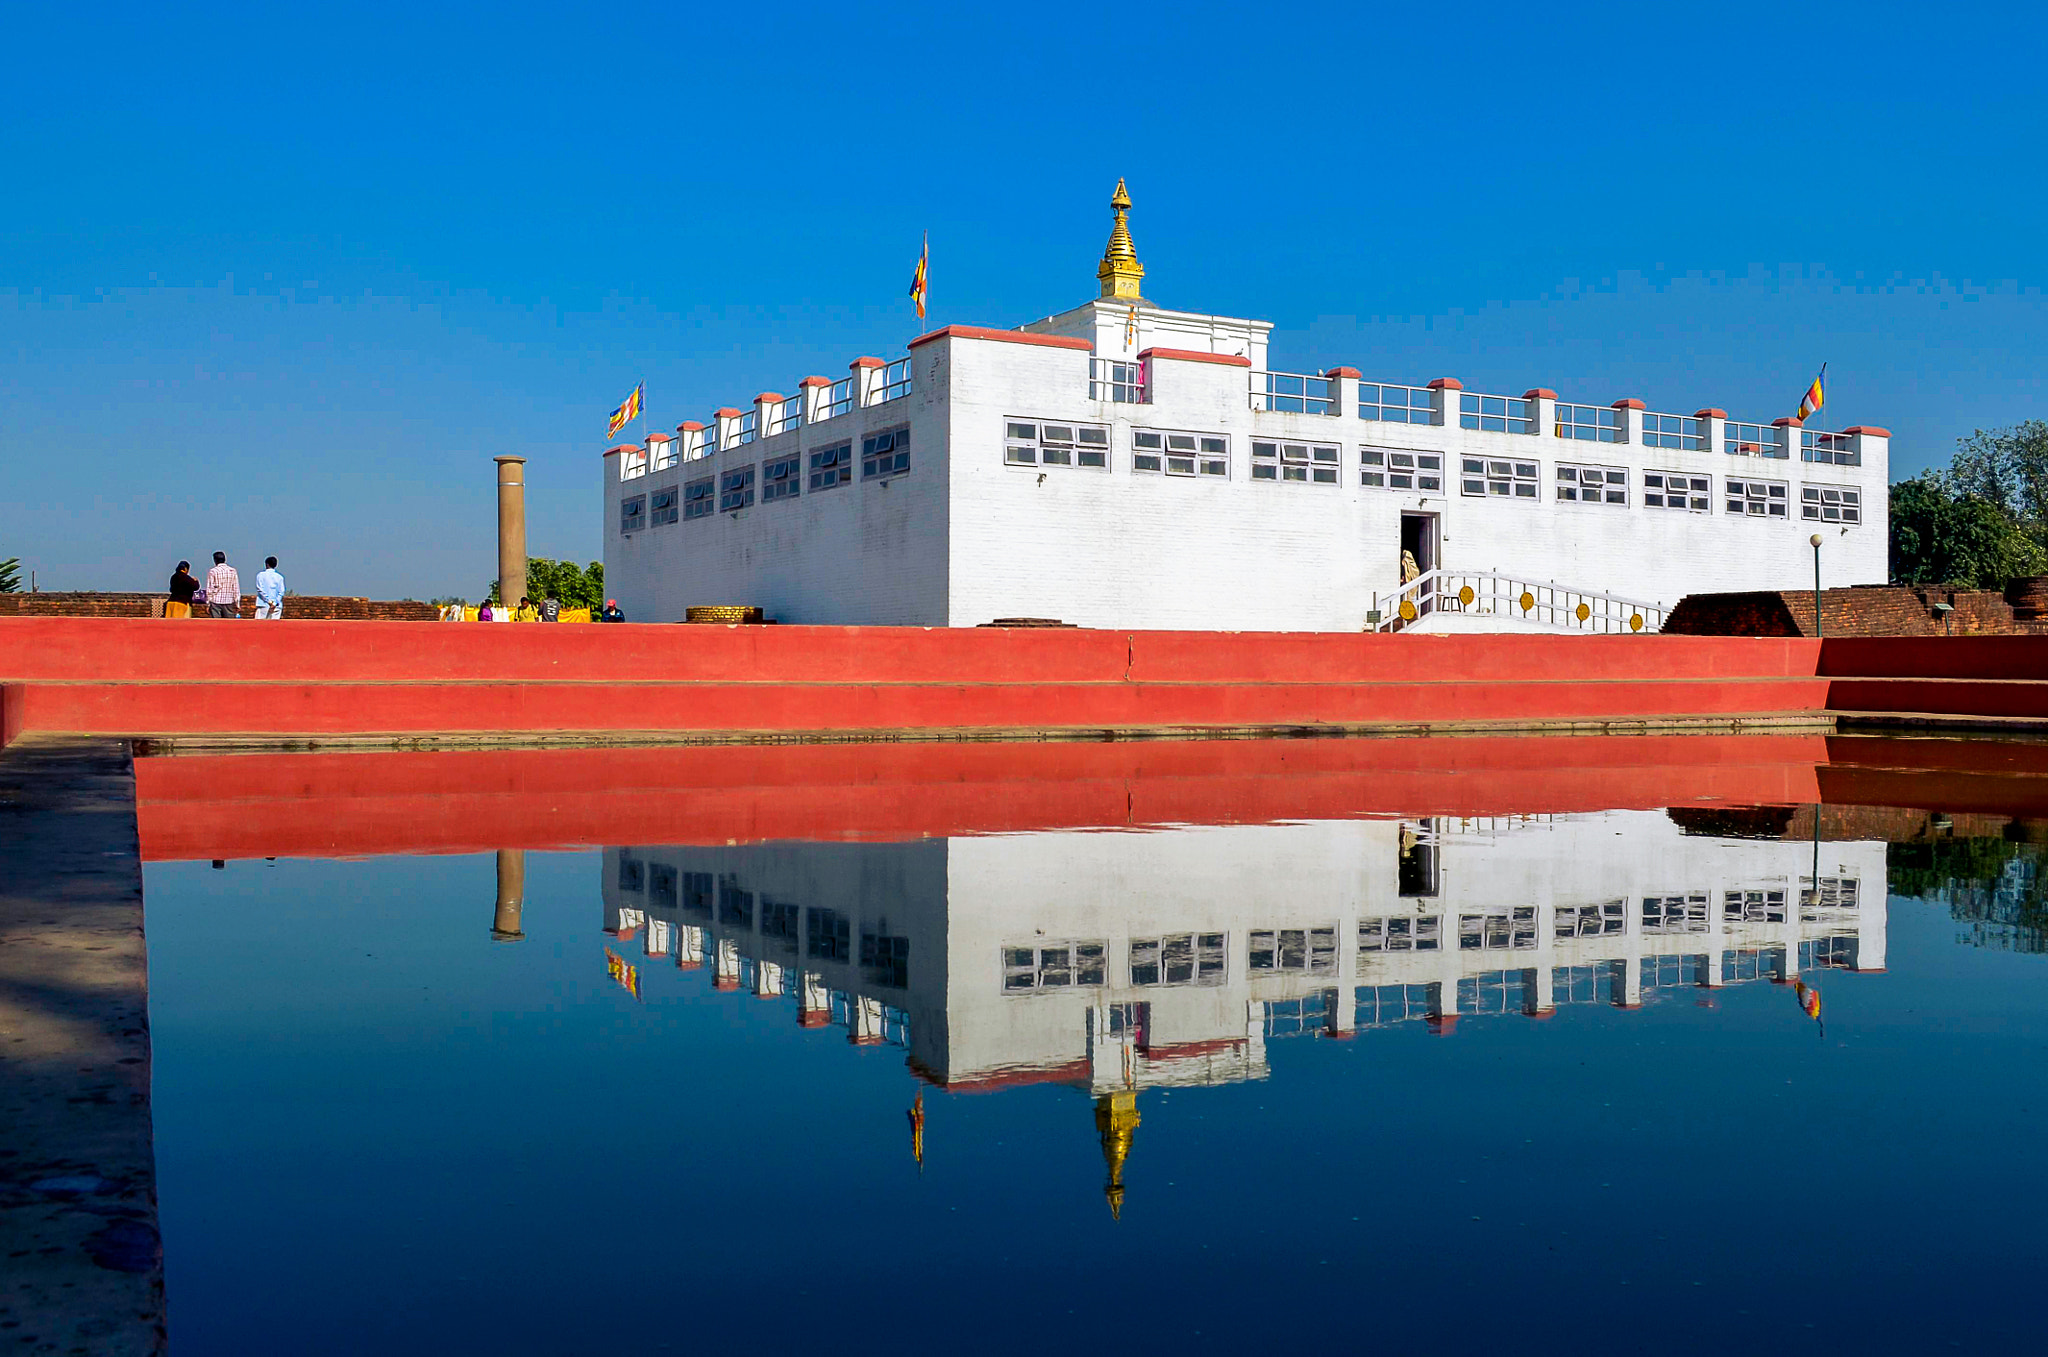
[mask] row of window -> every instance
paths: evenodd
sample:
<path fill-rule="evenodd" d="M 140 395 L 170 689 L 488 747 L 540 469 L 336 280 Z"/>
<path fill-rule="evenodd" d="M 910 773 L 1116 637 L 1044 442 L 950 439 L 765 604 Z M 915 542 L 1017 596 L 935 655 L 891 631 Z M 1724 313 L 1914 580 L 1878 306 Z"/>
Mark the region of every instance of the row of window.
<path fill-rule="evenodd" d="M 809 452 L 807 483 L 804 453 L 792 453 L 756 464 L 731 468 L 720 473 L 626 498 L 621 503 L 621 534 L 748 508 L 757 501 L 764 504 L 800 497 L 806 487 L 815 494 L 852 483 L 855 454 L 852 440 Z M 906 474 L 910 468 L 910 432 L 905 428 L 874 433 L 860 440 L 859 460 L 862 480 L 884 480 Z"/>
<path fill-rule="evenodd" d="M 1105 426 L 1006 420 L 1005 463 L 1010 466 L 1109 469 L 1109 429 Z M 1136 428 L 1133 432 L 1132 470 L 1137 473 L 1230 478 L 1230 438 L 1226 435 Z M 1251 480 L 1333 485 L 1340 483 L 1342 452 L 1339 445 L 1252 440 Z M 1442 493 L 1445 473 L 1443 453 L 1365 445 L 1359 447 L 1360 485 L 1400 492 Z M 1458 477 L 1461 496 L 1541 502 L 1540 462 L 1461 456 Z M 1623 467 L 1559 462 L 1555 467 L 1554 500 L 1627 509 L 1631 502 L 1631 473 Z M 1641 472 L 1643 507 L 1706 513 L 1713 512 L 1712 477 L 1672 471 Z M 1789 482 L 1724 476 L 1724 512 L 1744 517 L 1790 518 Z M 1801 487 L 1801 518 L 1854 525 L 1861 522 L 1860 491 L 1851 487 L 1809 485 Z"/>

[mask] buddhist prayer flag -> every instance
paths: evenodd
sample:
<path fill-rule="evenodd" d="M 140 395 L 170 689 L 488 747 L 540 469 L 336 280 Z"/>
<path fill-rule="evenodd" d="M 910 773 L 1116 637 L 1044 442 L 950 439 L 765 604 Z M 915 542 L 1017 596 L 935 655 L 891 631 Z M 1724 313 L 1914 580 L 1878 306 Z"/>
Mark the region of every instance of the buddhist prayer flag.
<path fill-rule="evenodd" d="M 1802 421 L 1817 413 L 1824 403 L 1824 381 L 1826 364 L 1824 363 L 1820 373 L 1813 381 L 1801 400 L 1796 416 Z"/>
<path fill-rule="evenodd" d="M 614 436 L 626 425 L 641 414 L 644 382 L 637 385 L 624 403 L 613 411 L 610 416 L 607 436 Z"/>
<path fill-rule="evenodd" d="M 1126 347 L 1134 346 L 1137 340 L 1138 324 L 1138 316 L 1136 307 L 1129 307 L 1126 330 Z"/>
<path fill-rule="evenodd" d="M 928 288 L 928 271 L 929 251 L 928 232 L 925 232 L 923 248 L 915 269 L 908 295 L 915 301 L 918 319 L 923 320 L 926 314 L 926 300 Z"/>

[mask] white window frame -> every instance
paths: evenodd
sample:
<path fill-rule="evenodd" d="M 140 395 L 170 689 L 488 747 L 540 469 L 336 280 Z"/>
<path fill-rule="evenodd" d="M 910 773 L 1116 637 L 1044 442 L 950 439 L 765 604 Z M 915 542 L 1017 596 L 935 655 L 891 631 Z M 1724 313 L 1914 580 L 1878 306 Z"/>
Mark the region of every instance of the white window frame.
<path fill-rule="evenodd" d="M 1723 509 L 1729 516 L 1790 521 L 1789 483 L 1749 477 L 1724 477 Z"/>
<path fill-rule="evenodd" d="M 1443 452 L 1365 444 L 1360 446 L 1360 485 L 1403 493 L 1443 494 Z"/>
<path fill-rule="evenodd" d="M 1705 514 L 1712 512 L 1713 493 L 1711 476 L 1660 469 L 1647 469 L 1642 473 L 1643 485 L 1642 491 L 1644 508 Z M 1669 504 L 1671 477 L 1681 477 L 1685 484 L 1681 498 L 1689 502 L 1677 505 Z"/>
<path fill-rule="evenodd" d="M 1228 975 L 1228 933 L 1221 931 L 1196 931 L 1130 940 L 1127 970 L 1130 986 L 1147 988 L 1188 985 L 1197 986 L 1218 986 L 1226 983 Z M 1187 974 L 1175 979 L 1168 969 L 1178 962 L 1186 966 Z M 1154 978 L 1140 979 L 1140 968 L 1150 968 Z M 1183 950 L 1179 956 L 1175 955 L 1176 944 Z"/>
<path fill-rule="evenodd" d="M 1512 457 L 1470 456 L 1461 454 L 1460 489 L 1462 497 L 1505 499 L 1514 502 L 1541 503 L 1541 460 Z"/>
<path fill-rule="evenodd" d="M 1004 945 L 1000 954 L 1003 975 L 1002 988 L 1005 994 L 1029 994 L 1053 990 L 1100 987 L 1107 984 L 1107 944 L 1101 938 L 1073 941 L 1033 941 Z M 1029 960 L 1019 959 L 1027 953 Z"/>
<path fill-rule="evenodd" d="M 1206 477 L 1229 479 L 1229 435 L 1181 430 L 1141 428 L 1132 431 L 1132 472 L 1142 474 L 1158 474 L 1188 478 Z"/>
<path fill-rule="evenodd" d="M 1339 445 L 1277 439 L 1257 439 L 1252 442 L 1252 480 L 1259 481 L 1337 486 L 1341 478 L 1341 449 Z"/>
<path fill-rule="evenodd" d="M 1861 487 L 1817 483 L 1801 482 L 1801 520 L 1837 523 L 1849 526 L 1862 526 Z M 1830 493 L 1837 497 L 1831 505 L 1827 498 Z M 1834 517 L 1829 517 L 1827 511 L 1830 507 L 1835 510 Z"/>
<path fill-rule="evenodd" d="M 1059 469 L 1107 472 L 1110 466 L 1108 426 L 1065 420 L 1043 420 L 1027 417 L 1010 417 L 1005 419 L 1004 460 L 1006 466 L 1029 470 Z"/>
<path fill-rule="evenodd" d="M 1631 503 L 1629 471 L 1625 467 L 1559 461 L 1555 466 L 1553 496 L 1559 502 L 1627 510 Z M 1597 478 L 1591 483 L 1597 487 L 1592 498 L 1586 498 L 1589 476 Z"/>
<path fill-rule="evenodd" d="M 909 444 L 909 429 L 907 425 L 896 428 L 872 431 L 863 436 L 861 453 L 862 481 L 883 480 L 908 474 L 911 467 Z"/>

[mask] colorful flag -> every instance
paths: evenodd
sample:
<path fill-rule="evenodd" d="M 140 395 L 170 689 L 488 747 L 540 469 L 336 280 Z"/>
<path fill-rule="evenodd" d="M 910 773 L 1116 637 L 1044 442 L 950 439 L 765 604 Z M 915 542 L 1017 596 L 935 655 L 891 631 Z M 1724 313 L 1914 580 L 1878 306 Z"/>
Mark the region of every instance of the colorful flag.
<path fill-rule="evenodd" d="M 928 271 L 929 251 L 928 232 L 926 232 L 922 252 L 915 269 L 908 295 L 915 301 L 917 314 L 920 320 L 924 319 L 926 314 L 926 300 L 928 288 Z"/>
<path fill-rule="evenodd" d="M 1129 310 L 1126 329 L 1126 344 L 1127 348 L 1135 346 L 1137 341 L 1138 325 L 1137 309 L 1133 305 Z"/>
<path fill-rule="evenodd" d="M 607 437 L 616 435 L 622 428 L 640 415 L 642 406 L 643 383 L 637 385 L 625 402 L 610 414 Z"/>
<path fill-rule="evenodd" d="M 1802 422 L 1819 411 L 1824 403 L 1824 381 L 1826 366 L 1825 362 L 1820 373 L 1814 380 L 1802 398 L 1796 417 Z"/>

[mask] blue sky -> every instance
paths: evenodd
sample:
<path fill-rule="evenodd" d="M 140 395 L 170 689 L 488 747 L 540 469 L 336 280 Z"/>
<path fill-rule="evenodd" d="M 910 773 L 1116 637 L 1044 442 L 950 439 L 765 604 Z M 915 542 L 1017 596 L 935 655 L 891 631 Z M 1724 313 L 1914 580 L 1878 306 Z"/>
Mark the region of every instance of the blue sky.
<path fill-rule="evenodd" d="M 655 429 L 872 355 L 896 356 L 919 328 L 903 294 L 922 230 L 932 232 L 932 323 L 1018 324 L 1092 297 L 1114 179 L 1128 175 L 1147 294 L 1163 305 L 1273 320 L 1273 366 L 1299 372 L 1344 363 L 1391 382 L 1457 376 L 1471 389 L 1515 394 L 1535 384 L 1590 402 L 1637 395 L 1666 412 L 1717 404 L 1741 419 L 1787 415 L 1821 361 L 1831 363 L 1827 428 L 1870 422 L 1893 429 L 1895 477 L 1945 460 L 1960 434 L 2048 414 L 2040 147 L 2048 120 L 2037 63 L 2048 25 L 2034 8 L 1785 5 L 1465 7 L 970 6 L 546 7 L 509 2 L 488 8 L 230 5 L 10 11 L 0 130 L 0 557 L 18 554 L 46 588 L 156 588 L 178 557 L 279 555 L 301 593 L 474 594 L 493 575 L 492 454 L 527 455 L 534 553 L 595 558 L 605 413 L 644 375 Z"/>

